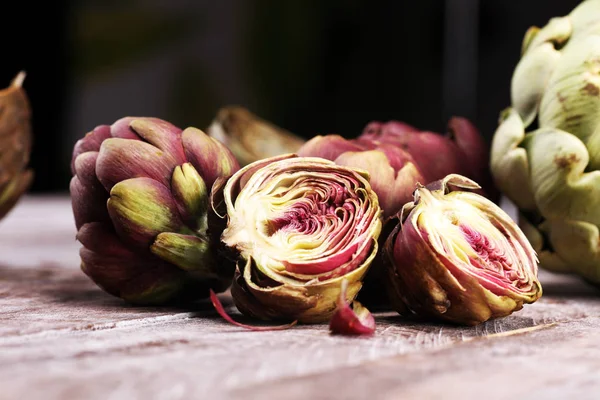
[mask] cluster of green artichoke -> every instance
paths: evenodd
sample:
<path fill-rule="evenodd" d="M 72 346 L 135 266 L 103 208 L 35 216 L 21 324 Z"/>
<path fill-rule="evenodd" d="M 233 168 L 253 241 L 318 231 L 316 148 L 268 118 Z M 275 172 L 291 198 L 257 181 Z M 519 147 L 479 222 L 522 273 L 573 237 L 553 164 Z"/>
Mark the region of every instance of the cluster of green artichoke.
<path fill-rule="evenodd" d="M 600 109 L 600 0 L 586 0 L 567 17 L 554 19 L 543 29 L 532 28 L 524 39 L 523 56 L 513 75 L 512 108 L 504 112 L 492 144 L 491 167 L 495 184 L 520 207 L 522 230 L 495 202 L 497 196 L 488 167 L 490 161 L 485 144 L 474 125 L 462 118 L 451 119 L 447 135 L 421 131 L 402 122 L 372 123 L 354 140 L 337 135 L 316 136 L 307 142 L 239 107 L 223 108 L 205 133 L 195 128 L 181 129 L 160 119 L 126 117 L 110 125 L 100 125 L 77 143 L 73 152 L 71 194 L 84 272 L 107 292 L 133 303 L 144 304 L 189 301 L 210 296 L 221 314 L 225 312 L 214 294 L 230 288 L 234 303 L 243 314 L 260 319 L 315 323 L 329 320 L 332 332 L 366 334 L 374 332 L 374 317 L 355 299 L 368 273 L 382 267 L 375 279 L 386 288 L 391 306 L 400 313 L 470 325 L 510 314 L 541 297 L 542 287 L 537 277 L 538 255 L 547 269 L 577 271 L 590 280 L 600 282 L 598 220 L 594 216 L 600 181 L 597 175 L 600 157 L 595 154 L 600 135 L 597 122 Z M 537 130 L 525 131 L 537 121 Z"/>
<path fill-rule="evenodd" d="M 514 72 L 511 89 L 512 106 L 503 112 L 491 147 L 491 169 L 498 188 L 520 208 L 520 224 L 539 256 L 541 267 L 560 272 L 574 272 L 595 283 L 600 283 L 600 213 L 596 216 L 600 200 L 600 0 L 585 0 L 566 17 L 554 18 L 543 28 L 532 27 L 526 34 L 523 43 L 521 59 Z"/>

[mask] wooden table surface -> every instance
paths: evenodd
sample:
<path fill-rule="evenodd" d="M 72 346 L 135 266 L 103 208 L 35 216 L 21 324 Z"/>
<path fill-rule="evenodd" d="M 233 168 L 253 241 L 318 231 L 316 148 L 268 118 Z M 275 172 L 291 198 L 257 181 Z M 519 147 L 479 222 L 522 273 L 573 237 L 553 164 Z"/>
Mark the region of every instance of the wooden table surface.
<path fill-rule="evenodd" d="M 208 302 L 199 303 L 189 309 L 132 307 L 102 292 L 79 270 L 78 247 L 68 199 L 64 197 L 28 197 L 0 225 L 0 399 L 154 399 L 218 399 L 225 398 L 258 399 L 454 399 L 462 398 L 507 399 L 521 397 L 536 399 L 600 399 L 600 292 L 575 278 L 541 273 L 545 293 L 540 301 L 509 317 L 470 328 L 439 324 L 417 324 L 405 321 L 393 313 L 377 313 L 377 333 L 371 338 L 348 338 L 329 335 L 326 325 L 302 326 L 280 332 L 248 332 L 220 320 Z M 223 294 L 222 299 L 234 310 L 228 297 Z"/>

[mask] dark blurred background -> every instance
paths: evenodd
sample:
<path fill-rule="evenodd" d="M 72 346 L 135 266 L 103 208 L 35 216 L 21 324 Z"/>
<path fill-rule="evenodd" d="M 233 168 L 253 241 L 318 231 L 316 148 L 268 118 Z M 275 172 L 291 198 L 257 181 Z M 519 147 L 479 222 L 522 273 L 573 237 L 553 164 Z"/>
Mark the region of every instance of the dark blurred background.
<path fill-rule="evenodd" d="M 68 191 L 70 152 L 75 141 L 98 124 L 108 124 L 125 115 L 157 116 L 182 127 L 193 126 L 206 128 L 219 107 L 236 103 L 306 138 L 319 133 L 338 133 L 348 137 L 356 136 L 369 121 L 399 119 L 428 130 L 444 132 L 447 119 L 453 114 L 472 118 L 489 142 L 495 129 L 499 112 L 509 104 L 511 73 L 518 59 L 523 35 L 530 25 L 544 25 L 551 17 L 567 14 L 580 0 L 417 0 L 328 0 L 98 0 L 60 1 L 48 2 L 3 2 L 3 20 L 0 29 L 4 49 L 0 72 L 3 87 L 22 69 L 28 73 L 25 86 L 32 104 L 35 141 L 31 164 L 37 173 L 32 192 L 64 192 Z"/>

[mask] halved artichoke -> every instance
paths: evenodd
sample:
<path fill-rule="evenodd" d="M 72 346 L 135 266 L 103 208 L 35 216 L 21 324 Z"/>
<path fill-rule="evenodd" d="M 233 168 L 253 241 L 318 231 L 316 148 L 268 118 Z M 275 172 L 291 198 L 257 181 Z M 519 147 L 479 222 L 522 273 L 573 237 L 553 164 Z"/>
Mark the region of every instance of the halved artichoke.
<path fill-rule="evenodd" d="M 232 288 L 233 301 L 242 313 L 263 319 L 288 319 L 307 323 L 327 321 L 335 310 L 343 279 L 348 280 L 347 301 L 352 302 L 361 287 L 361 281 L 379 249 L 377 241 L 382 225 L 382 214 L 377 197 L 369 184 L 367 173 L 318 158 L 304 158 L 291 155 L 287 155 L 255 162 L 240 170 L 219 188 L 215 185 L 212 195 L 213 206 L 228 222 L 222 236 L 223 242 L 231 248 L 237 258 L 237 269 Z"/>

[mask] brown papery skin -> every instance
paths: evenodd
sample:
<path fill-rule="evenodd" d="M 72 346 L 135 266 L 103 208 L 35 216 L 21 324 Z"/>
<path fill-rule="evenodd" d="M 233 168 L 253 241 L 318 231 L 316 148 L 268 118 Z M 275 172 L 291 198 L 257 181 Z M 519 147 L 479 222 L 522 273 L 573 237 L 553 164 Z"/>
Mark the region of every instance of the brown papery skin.
<path fill-rule="evenodd" d="M 29 186 L 33 178 L 33 172 L 27 169 L 32 143 L 32 136 L 30 120 L 31 114 L 29 102 L 26 94 L 22 87 L 25 75 L 22 71 L 13 81 L 9 87 L 0 91 L 0 220 L 9 212 Z"/>

